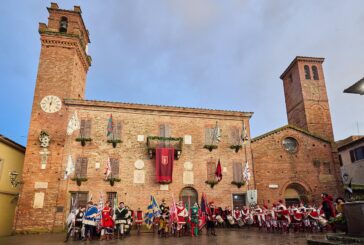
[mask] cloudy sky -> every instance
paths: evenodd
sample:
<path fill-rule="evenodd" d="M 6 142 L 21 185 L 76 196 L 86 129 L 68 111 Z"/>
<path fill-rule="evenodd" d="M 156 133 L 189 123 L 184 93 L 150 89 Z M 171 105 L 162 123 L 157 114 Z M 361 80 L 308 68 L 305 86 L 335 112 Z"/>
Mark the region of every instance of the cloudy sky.
<path fill-rule="evenodd" d="M 255 112 L 251 124 L 252 135 L 257 136 L 287 123 L 282 83 L 279 77 L 296 55 L 326 57 L 324 68 L 336 140 L 358 133 L 357 124 L 361 134 L 364 134 L 364 96 L 343 94 L 343 90 L 364 76 L 364 0 L 335 1 L 331 0 L 306 0 L 302 1 L 282 0 L 143 0 L 69 1 L 57 1 L 61 8 L 72 9 L 74 4 L 81 6 L 85 23 L 90 32 L 91 42 L 89 52 L 93 59 L 93 64 L 88 73 L 86 95 L 88 99 L 223 109 Z M 0 5 L 0 48 L 1 91 L 0 102 L 0 133 L 22 144 L 26 142 L 40 49 L 38 22 L 47 22 L 48 13 L 46 7 L 51 5 L 49 1 L 9 1 Z"/>

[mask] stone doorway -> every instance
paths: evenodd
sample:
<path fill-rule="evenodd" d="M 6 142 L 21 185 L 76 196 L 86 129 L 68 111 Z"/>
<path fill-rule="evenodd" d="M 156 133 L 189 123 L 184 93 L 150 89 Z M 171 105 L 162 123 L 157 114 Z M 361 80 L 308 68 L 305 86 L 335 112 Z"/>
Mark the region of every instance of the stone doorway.
<path fill-rule="evenodd" d="M 293 204 L 297 205 L 301 202 L 306 203 L 308 202 L 307 191 L 301 184 L 296 183 L 292 183 L 288 185 L 284 193 L 284 197 L 286 205 L 286 206 L 295 205 Z"/>
<path fill-rule="evenodd" d="M 180 193 L 180 197 L 179 199 L 183 201 L 185 205 L 186 203 L 190 206 L 194 205 L 195 202 L 199 203 L 198 202 L 198 193 L 194 188 L 190 187 L 186 187 L 182 189 Z"/>

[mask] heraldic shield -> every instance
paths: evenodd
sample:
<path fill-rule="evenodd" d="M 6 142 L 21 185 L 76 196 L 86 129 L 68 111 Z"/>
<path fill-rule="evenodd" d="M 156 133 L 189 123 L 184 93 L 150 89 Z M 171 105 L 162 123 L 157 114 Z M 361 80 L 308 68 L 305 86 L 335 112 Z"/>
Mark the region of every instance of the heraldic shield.
<path fill-rule="evenodd" d="M 156 181 L 159 183 L 163 184 L 167 184 L 172 182 L 173 169 L 174 153 L 174 148 L 156 148 Z"/>

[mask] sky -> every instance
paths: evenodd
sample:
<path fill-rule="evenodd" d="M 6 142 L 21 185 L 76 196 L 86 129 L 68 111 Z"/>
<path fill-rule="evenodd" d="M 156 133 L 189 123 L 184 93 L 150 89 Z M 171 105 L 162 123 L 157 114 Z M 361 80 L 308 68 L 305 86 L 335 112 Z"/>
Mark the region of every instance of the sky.
<path fill-rule="evenodd" d="M 364 134 L 364 96 L 344 94 L 343 90 L 364 76 L 364 1 L 360 0 L 302 0 L 298 1 L 286 0 L 134 0 L 77 1 L 63 0 L 57 2 L 60 8 L 72 10 L 74 5 L 80 5 L 85 23 L 90 33 L 89 53 L 93 61 L 87 76 L 86 99 L 231 110 L 254 112 L 251 122 L 251 133 L 253 137 L 287 124 L 283 85 L 279 77 L 295 56 L 325 57 L 324 69 L 334 131 L 335 140 L 339 140 L 350 135 Z M 0 5 L 0 50 L 1 91 L 0 102 L 0 133 L 21 144 L 26 145 L 32 103 L 40 51 L 38 22 L 47 22 L 49 1 L 21 1 L 7 0 Z"/>

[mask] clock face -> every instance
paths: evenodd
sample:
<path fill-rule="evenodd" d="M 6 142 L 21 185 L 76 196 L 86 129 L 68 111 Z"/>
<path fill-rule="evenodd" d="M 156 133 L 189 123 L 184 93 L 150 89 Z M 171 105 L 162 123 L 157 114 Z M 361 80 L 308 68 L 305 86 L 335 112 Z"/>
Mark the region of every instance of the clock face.
<path fill-rule="evenodd" d="M 41 100 L 40 105 L 43 111 L 49 113 L 54 113 L 60 110 L 62 105 L 62 102 L 60 98 L 56 96 L 50 95 L 45 97 Z"/>

